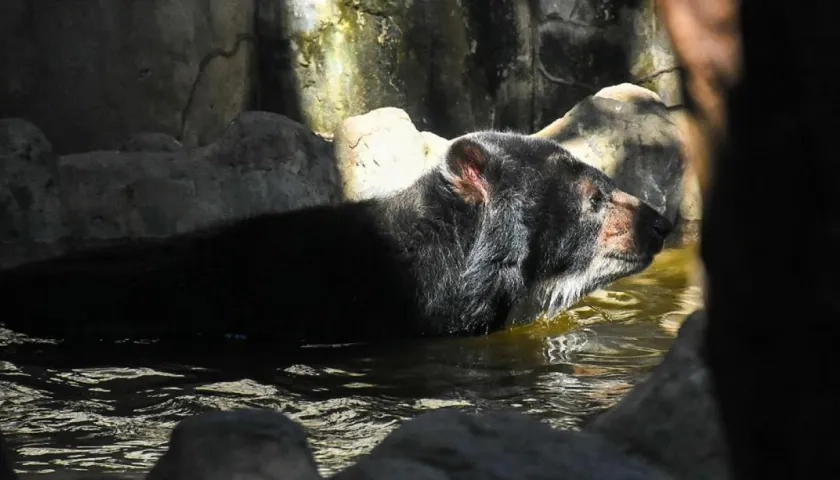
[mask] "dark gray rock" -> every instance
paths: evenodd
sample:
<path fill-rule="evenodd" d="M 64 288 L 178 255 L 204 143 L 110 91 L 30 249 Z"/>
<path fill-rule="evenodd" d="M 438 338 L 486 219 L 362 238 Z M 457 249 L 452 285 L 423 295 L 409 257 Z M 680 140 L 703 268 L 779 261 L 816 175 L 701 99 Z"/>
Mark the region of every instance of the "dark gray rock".
<path fill-rule="evenodd" d="M 38 129 L 25 122 L 11 120 L 0 123 L 0 139 L 11 139 L 0 142 L 0 260 L 0 266 L 59 253 L 73 247 L 82 247 L 124 238 L 163 237 L 194 230 L 215 223 L 271 211 L 282 211 L 341 200 L 340 181 L 331 145 L 301 125 L 280 115 L 263 112 L 246 112 L 236 118 L 217 141 L 203 148 L 183 149 L 173 152 L 132 152 L 102 151 L 56 157 L 49 152 L 48 143 Z"/>
<path fill-rule="evenodd" d="M 210 143 L 237 113 L 252 108 L 276 112 L 305 123 L 319 133 L 331 133 L 343 119 L 389 105 L 404 108 L 420 128 L 451 138 L 477 128 L 492 127 L 531 131 L 541 128 L 582 99 L 605 86 L 631 80 L 659 92 L 669 105 L 679 102 L 676 70 L 666 35 L 649 0 L 628 3 L 609 0 L 454 0 L 406 2 L 325 0 L 239 0 L 220 2 L 148 0 L 120 7 L 91 0 L 80 0 L 72 4 L 47 0 L 7 0 L 0 3 L 0 39 L 8 54 L 0 58 L 0 117 L 22 116 L 41 126 L 62 154 L 117 147 L 129 135 L 146 131 L 167 132 L 189 147 Z"/>
<path fill-rule="evenodd" d="M 27 243 L 28 240 L 49 238 L 52 232 L 62 224 L 60 206 L 61 202 L 57 175 L 59 159 L 52 151 L 51 143 L 39 128 L 26 120 L 13 118 L 0 120 L 0 244 L 1 248 L 17 243 Z"/>
<path fill-rule="evenodd" d="M 557 430 L 544 423 L 522 414 L 511 412 L 493 412 L 473 414 L 455 410 L 442 409 L 418 416 L 391 433 L 365 457 L 356 464 L 334 476 L 333 480 L 367 480 L 397 478 L 408 480 L 423 479 L 476 480 L 535 479 L 588 479 L 597 480 L 666 479 L 671 478 L 644 461 L 625 454 L 601 436 L 578 432 Z"/>
<path fill-rule="evenodd" d="M 205 413 L 182 421 L 173 430 L 166 453 L 160 458 L 148 475 L 148 480 L 219 480 L 242 479 L 265 480 L 317 480 L 322 478 L 319 474 L 303 428 L 280 413 L 264 410 L 235 410 L 237 411 Z"/>
<path fill-rule="evenodd" d="M 616 405 L 592 421 L 585 431 L 600 434 L 621 446 L 627 451 L 660 466 L 676 478 L 690 480 L 713 479 L 726 480 L 732 478 L 728 463 L 728 455 L 707 366 L 701 355 L 707 322 L 705 312 L 699 311 L 689 316 L 681 327 L 676 341 L 650 377 L 636 386 Z"/>
<path fill-rule="evenodd" d="M 4 55 L 0 59 L 0 117 L 20 116 L 29 119 L 40 126 L 54 143 L 56 151 L 62 154 L 115 147 L 132 133 L 156 131 L 173 135 L 188 145 L 205 144 L 214 139 L 236 115 L 249 105 L 252 86 L 253 0 L 229 0 L 224 2 L 151 0 L 139 2 L 117 3 L 88 0 L 65 2 L 46 0 L 4 0 L 0 5 L 0 42 L 4 47 Z"/>

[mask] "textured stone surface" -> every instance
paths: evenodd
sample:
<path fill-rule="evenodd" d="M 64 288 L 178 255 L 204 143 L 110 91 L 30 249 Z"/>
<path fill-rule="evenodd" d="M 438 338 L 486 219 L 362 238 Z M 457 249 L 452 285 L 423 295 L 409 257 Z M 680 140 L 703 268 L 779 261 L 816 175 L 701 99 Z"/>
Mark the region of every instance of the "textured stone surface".
<path fill-rule="evenodd" d="M 69 247 L 128 237 L 161 237 L 192 230 L 214 223 L 270 211 L 283 211 L 310 205 L 341 201 L 340 180 L 330 144 L 301 125 L 280 115 L 263 112 L 245 112 L 237 118 L 217 141 L 203 148 L 144 152 L 98 151 L 56 157 L 50 150 L 49 143 L 37 127 L 23 120 L 2 120 L 0 126 L 0 265 L 64 251 Z"/>
<path fill-rule="evenodd" d="M 237 410 L 229 412 L 213 412 L 195 416 L 180 422 L 173 430 L 166 453 L 160 458 L 148 476 L 148 480 L 227 480 L 231 479 L 290 480 L 317 480 L 322 478 L 317 471 L 314 458 L 308 444 L 305 432 L 301 426 L 283 415 L 263 410 Z"/>
<path fill-rule="evenodd" d="M 258 0 L 257 30 L 261 40 L 260 58 L 263 64 L 261 98 L 264 103 L 261 108 L 285 112 L 292 118 L 299 119 L 318 132 L 332 132 L 344 118 L 362 114 L 381 107 L 397 105 L 404 109 L 423 127 L 434 126 L 435 131 L 444 135 L 456 135 L 477 125 L 492 125 L 492 99 L 482 68 L 475 56 L 476 36 L 471 32 L 468 8 L 458 0 L 400 2 L 388 0 L 327 1 L 297 0 Z"/>
<path fill-rule="evenodd" d="M 389 194 L 409 186 L 428 170 L 438 164 L 440 158 L 449 142 L 429 132 L 419 132 L 405 111 L 391 107 L 371 111 L 363 115 L 347 118 L 337 129 L 333 140 L 345 199 L 354 200 Z"/>
<path fill-rule="evenodd" d="M 652 465 L 624 453 L 602 436 L 578 432 L 557 430 L 528 416 L 512 412 L 492 412 L 473 414 L 452 410 L 438 410 L 414 418 L 386 437 L 370 454 L 355 465 L 336 475 L 334 480 L 350 480 L 404 478 L 408 480 L 433 479 L 467 480 L 546 479 L 593 480 L 626 479 L 666 479 L 671 478 Z"/>
<path fill-rule="evenodd" d="M 0 57 L 0 117 L 22 116 L 39 125 L 53 142 L 58 153 L 115 148 L 131 134 L 147 131 L 163 132 L 175 136 L 186 144 L 203 144 L 213 140 L 251 99 L 254 0 L 200 1 L 151 0 L 139 2 L 103 2 L 96 0 L 57 1 L 53 0 L 4 0 L 0 6 L 0 40 L 7 54 Z"/>

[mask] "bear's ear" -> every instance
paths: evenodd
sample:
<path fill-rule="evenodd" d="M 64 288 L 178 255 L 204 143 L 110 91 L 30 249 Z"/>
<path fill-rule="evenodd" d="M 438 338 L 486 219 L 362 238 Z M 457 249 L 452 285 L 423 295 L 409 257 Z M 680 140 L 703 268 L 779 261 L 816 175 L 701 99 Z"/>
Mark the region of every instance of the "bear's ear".
<path fill-rule="evenodd" d="M 488 163 L 489 153 L 483 145 L 473 139 L 465 138 L 460 138 L 453 141 L 449 147 L 445 157 L 445 168 L 449 179 L 456 193 L 469 203 L 474 204 L 487 204 L 489 197 L 489 185 L 485 176 L 485 170 Z"/>

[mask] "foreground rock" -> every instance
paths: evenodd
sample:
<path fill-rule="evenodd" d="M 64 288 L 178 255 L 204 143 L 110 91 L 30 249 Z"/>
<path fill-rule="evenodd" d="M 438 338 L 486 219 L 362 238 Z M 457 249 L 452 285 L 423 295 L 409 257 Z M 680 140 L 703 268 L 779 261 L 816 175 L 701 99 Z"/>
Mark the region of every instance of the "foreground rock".
<path fill-rule="evenodd" d="M 72 246 L 80 246 L 129 237 L 165 237 L 222 221 L 270 211 L 281 211 L 341 200 L 340 182 L 330 144 L 299 124 L 279 115 L 263 112 L 246 112 L 237 117 L 218 140 L 202 149 L 180 149 L 160 148 L 160 143 L 173 145 L 162 137 L 153 137 L 159 146 L 138 147 L 129 152 L 102 151 L 62 156 L 55 155 L 49 142 L 38 128 L 25 120 L 7 119 L 0 122 L 0 267 L 30 258 L 59 253 Z"/>
<path fill-rule="evenodd" d="M 579 432 L 558 430 L 522 414 L 511 412 L 490 412 L 478 415 L 451 410 L 440 410 L 418 416 L 389 435 L 365 459 L 335 476 L 335 480 L 381 480 L 396 478 L 409 480 L 432 479 L 471 480 L 558 479 L 627 479 L 663 480 L 671 478 L 644 461 L 622 452 L 602 436 Z"/>
<path fill-rule="evenodd" d="M 300 426 L 283 415 L 268 411 L 256 410 L 240 410 L 229 412 L 214 412 L 190 418 L 179 423 L 172 433 L 167 451 L 159 460 L 149 474 L 148 480 L 225 480 L 239 478 L 290 480 L 314 480 L 322 478 L 317 471 L 314 458 L 307 442 L 305 432 Z"/>

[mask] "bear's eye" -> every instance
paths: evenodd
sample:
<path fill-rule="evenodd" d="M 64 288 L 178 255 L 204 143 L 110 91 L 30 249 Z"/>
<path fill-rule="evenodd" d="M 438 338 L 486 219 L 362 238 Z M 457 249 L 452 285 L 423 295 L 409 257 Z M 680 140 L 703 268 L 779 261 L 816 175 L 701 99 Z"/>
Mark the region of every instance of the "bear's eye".
<path fill-rule="evenodd" d="M 605 198 L 602 192 L 597 189 L 590 197 L 589 201 L 592 208 L 595 209 L 599 208 L 603 203 Z"/>

